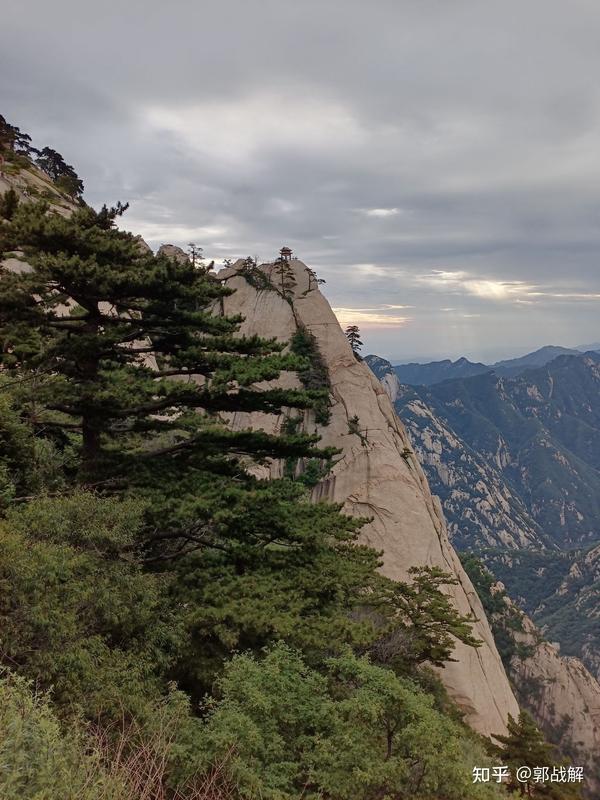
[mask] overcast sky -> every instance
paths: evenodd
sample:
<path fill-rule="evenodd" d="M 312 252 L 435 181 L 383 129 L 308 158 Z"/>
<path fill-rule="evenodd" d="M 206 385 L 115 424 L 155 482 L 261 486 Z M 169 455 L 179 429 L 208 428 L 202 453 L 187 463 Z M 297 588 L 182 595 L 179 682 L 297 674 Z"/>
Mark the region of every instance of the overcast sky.
<path fill-rule="evenodd" d="M 84 178 L 88 203 L 130 201 L 126 224 L 152 244 L 197 242 L 215 260 L 254 253 L 269 260 L 285 242 L 328 283 L 323 288 L 343 323 L 360 324 L 367 351 L 397 360 L 465 355 L 482 360 L 522 353 L 547 343 L 571 345 L 600 341 L 600 5 L 594 0 L 241 0 L 230 1 L 78 0 L 3 0 L 0 21 L 0 113 L 32 135 L 35 145 L 57 148 Z"/>

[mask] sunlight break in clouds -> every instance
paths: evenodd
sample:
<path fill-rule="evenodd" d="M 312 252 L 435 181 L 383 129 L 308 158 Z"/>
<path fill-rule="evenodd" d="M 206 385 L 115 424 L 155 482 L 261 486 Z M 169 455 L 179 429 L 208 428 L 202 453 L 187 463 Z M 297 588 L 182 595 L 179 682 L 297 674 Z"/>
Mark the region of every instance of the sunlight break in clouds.
<path fill-rule="evenodd" d="M 400 328 L 405 326 L 412 321 L 412 317 L 400 316 L 385 312 L 407 308 L 409 306 L 387 305 L 371 308 L 358 308 L 338 307 L 332 309 L 342 327 L 353 324 L 359 325 L 366 329 L 375 328 Z"/>
<path fill-rule="evenodd" d="M 522 296 L 527 297 L 534 294 L 535 286 L 521 281 L 503 281 L 477 278 L 464 271 L 434 270 L 428 274 L 417 276 L 416 280 L 433 288 L 456 294 L 467 294 L 483 299 L 498 301 L 514 301 Z"/>
<path fill-rule="evenodd" d="M 201 242 L 205 243 L 217 237 L 221 237 L 228 233 L 227 228 L 220 226 L 187 226 L 169 222 L 146 222 L 141 219 L 137 219 L 131 216 L 124 219 L 120 227 L 141 236 L 146 242 L 151 244 Z M 223 249 L 225 247 L 219 243 Z"/>
<path fill-rule="evenodd" d="M 361 213 L 363 213 L 369 217 L 381 217 L 383 218 L 397 215 L 400 213 L 400 209 L 396 207 L 391 208 L 376 208 L 360 209 Z"/>

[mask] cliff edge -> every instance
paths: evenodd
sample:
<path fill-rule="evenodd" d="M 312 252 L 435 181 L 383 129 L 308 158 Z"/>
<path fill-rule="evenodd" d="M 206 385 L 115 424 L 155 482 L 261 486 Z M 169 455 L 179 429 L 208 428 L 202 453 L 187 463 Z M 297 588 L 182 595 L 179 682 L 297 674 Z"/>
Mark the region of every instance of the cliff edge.
<path fill-rule="evenodd" d="M 289 341 L 299 328 L 312 332 L 329 377 L 331 410 L 329 424 L 317 424 L 311 411 L 304 415 L 303 430 L 320 434 L 322 445 L 336 447 L 342 451 L 331 471 L 314 487 L 313 498 L 342 503 L 347 513 L 373 519 L 361 529 L 362 541 L 383 552 L 383 572 L 393 579 L 406 579 L 410 566 L 423 565 L 438 566 L 456 576 L 458 584 L 448 589 L 460 613 L 475 615 L 474 633 L 483 643 L 477 650 L 458 642 L 453 656 L 457 659 L 439 672 L 442 681 L 473 729 L 484 735 L 504 732 L 507 714 L 518 715 L 518 709 L 481 604 L 450 543 L 439 501 L 432 496 L 405 429 L 395 413 L 386 392 L 367 365 L 356 358 L 312 271 L 294 258 L 283 266 L 276 262 L 249 269 L 242 260 L 218 273 L 218 278 L 236 291 L 222 303 L 222 312 L 227 315 L 240 314 L 244 317 L 240 333 Z M 230 422 L 236 428 L 255 427 L 275 433 L 285 420 L 258 414 L 237 414 Z M 293 386 L 297 377 L 285 374 L 279 381 Z M 281 464 L 272 464 L 271 475 L 281 474 Z"/>

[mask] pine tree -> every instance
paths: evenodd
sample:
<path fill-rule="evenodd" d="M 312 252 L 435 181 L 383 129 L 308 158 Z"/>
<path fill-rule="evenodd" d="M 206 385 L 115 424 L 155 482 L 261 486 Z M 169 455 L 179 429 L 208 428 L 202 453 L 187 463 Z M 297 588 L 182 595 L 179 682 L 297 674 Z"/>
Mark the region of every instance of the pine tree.
<path fill-rule="evenodd" d="M 409 571 L 412 580 L 408 582 L 395 582 L 390 585 L 391 601 L 399 614 L 399 622 L 389 634 L 378 640 L 373 649 L 375 657 L 383 663 L 392 663 L 403 671 L 411 671 L 416 666 L 426 662 L 442 668 L 446 662 L 453 660 L 454 640 L 459 640 L 471 647 L 479 647 L 482 643 L 472 635 L 472 624 L 477 621 L 473 616 L 461 615 L 444 592 L 443 587 L 457 584 L 459 580 L 437 567 L 413 567 Z"/>
<path fill-rule="evenodd" d="M 307 266 L 306 270 L 308 274 L 308 287 L 305 293 L 307 293 L 316 288 L 320 285 L 326 283 L 325 279 L 319 278 L 314 270 L 308 267 Z"/>
<path fill-rule="evenodd" d="M 31 145 L 31 137 L 27 134 L 23 133 L 18 127 L 11 124 L 0 114 L 0 152 L 11 151 L 18 154 L 28 156 L 33 152 L 38 152 Z"/>
<path fill-rule="evenodd" d="M 358 325 L 351 325 L 346 328 L 345 334 L 355 355 L 359 356 L 359 352 L 363 345 L 363 344 L 360 338 L 360 331 Z"/>
<path fill-rule="evenodd" d="M 291 266 L 287 260 L 283 258 L 279 258 L 276 263 L 276 267 L 275 271 L 276 277 L 275 286 L 284 298 L 288 298 L 296 284 L 296 280 L 294 272 Z"/>
<path fill-rule="evenodd" d="M 199 246 L 194 243 L 188 243 L 188 254 L 193 267 L 196 268 L 203 268 L 203 248 Z"/>
<path fill-rule="evenodd" d="M 362 521 L 345 516 L 336 505 L 310 503 L 303 483 L 290 480 L 260 481 L 247 467 L 274 458 L 324 458 L 334 453 L 317 447 L 315 438 L 292 432 L 275 437 L 258 430 L 232 430 L 220 416 L 238 412 L 281 413 L 282 408 L 311 408 L 328 397 L 326 371 L 307 332 L 298 335 L 291 354 L 285 356 L 281 342 L 238 335 L 240 318 L 217 315 L 220 299 L 232 293 L 211 274 L 185 260 L 153 255 L 136 237 L 115 227 L 124 206 L 97 212 L 84 205 L 67 218 L 51 212 L 46 204 L 20 204 L 9 222 L 0 226 L 0 254 L 21 249 L 26 263 L 21 271 L 0 271 L 0 363 L 20 412 L 19 421 L 31 429 L 37 441 L 49 440 L 54 450 L 65 454 L 63 490 L 92 489 L 104 502 L 133 500 L 141 504 L 141 518 L 133 536 L 120 540 L 107 556 L 164 576 L 177 617 L 177 644 L 168 643 L 170 676 L 199 700 L 234 649 L 258 651 L 273 641 L 287 639 L 315 660 L 348 644 L 367 649 L 386 629 L 424 627 L 429 649 L 418 657 L 442 660 L 450 634 L 467 639 L 461 620 L 446 613 L 441 592 L 418 582 L 415 605 L 405 601 L 404 589 L 379 575 L 379 554 L 355 542 Z M 13 503 L 15 493 L 27 491 L 26 458 L 13 458 L 6 476 L 6 503 Z M 281 370 L 295 370 L 305 377 L 303 390 L 256 387 L 277 378 Z M 45 511 L 39 538 L 60 541 L 51 531 L 65 514 L 55 514 L 53 501 Z M 56 621 L 60 619 L 61 598 L 70 594 L 62 584 L 56 598 Z M 427 609 L 440 612 L 428 629 Z M 72 525 L 60 532 L 71 542 Z"/>
<path fill-rule="evenodd" d="M 208 273 L 194 268 L 191 262 L 151 254 L 135 237 L 114 227 L 125 206 L 96 212 L 85 206 L 66 218 L 49 212 L 44 204 L 20 204 L 11 222 L 0 229 L 0 252 L 23 250 L 29 269 L 0 272 L 0 360 L 5 373 L 15 373 L 19 404 L 39 437 L 51 438 L 52 445 L 70 454 L 67 479 L 113 491 L 142 493 L 148 502 L 143 543 L 148 560 L 178 557 L 194 549 L 223 548 L 222 536 L 244 537 L 244 527 L 233 523 L 225 529 L 215 522 L 215 515 L 233 480 L 237 490 L 229 499 L 241 517 L 260 504 L 266 488 L 249 475 L 241 459 L 294 458 L 328 458 L 332 452 L 316 448 L 316 438 L 297 433 L 275 437 L 258 430 L 234 431 L 222 424 L 220 414 L 235 412 L 280 413 L 282 407 L 311 408 L 328 390 L 254 389 L 255 384 L 277 378 L 281 370 L 305 367 L 301 357 L 282 354 L 282 343 L 237 335 L 240 319 L 219 316 L 211 312 L 214 303 L 231 292 Z M 259 547 L 275 535 L 264 524 L 254 543 Z M 282 500 L 286 504 L 286 488 L 281 486 Z"/>
<path fill-rule="evenodd" d="M 519 792 L 522 796 L 555 798 L 558 800 L 581 797 L 577 784 L 535 780 L 534 768 L 546 769 L 551 773 L 552 769 L 562 767 L 556 757 L 554 748 L 548 743 L 527 712 L 521 711 L 517 721 L 509 714 L 507 726 L 509 732 L 505 735 L 494 734 L 493 736 L 500 744 L 491 746 L 491 752 L 499 758 L 502 764 L 509 767 L 511 775 L 507 788 L 512 792 Z M 528 780 L 519 781 L 516 776 L 516 771 L 521 767 L 528 767 L 533 772 Z"/>
<path fill-rule="evenodd" d="M 11 220 L 15 212 L 19 202 L 19 198 L 15 190 L 12 187 L 0 196 L 0 219 Z"/>
<path fill-rule="evenodd" d="M 283 440 L 260 433 L 234 433 L 216 425 L 219 412 L 248 411 L 278 412 L 282 406 L 310 407 L 313 401 L 309 392 L 274 389 L 262 391 L 251 388 L 256 382 L 275 379 L 281 370 L 299 366 L 297 358 L 281 355 L 282 345 L 272 341 L 235 336 L 241 319 L 216 316 L 208 309 L 213 302 L 231 292 L 188 262 L 183 263 L 147 252 L 131 234 L 116 229 L 115 221 L 125 207 L 96 212 L 86 206 L 67 218 L 48 213 L 45 204 L 22 204 L 1 232 L 0 253 L 21 248 L 31 269 L 0 274 L 0 335 L 3 367 L 42 372 L 49 377 L 38 391 L 36 425 L 81 434 L 81 473 L 87 477 L 98 473 L 102 464 L 129 455 L 144 461 L 155 457 L 185 460 L 186 454 L 201 451 L 205 460 L 226 452 L 247 453 L 262 457 L 291 454 L 316 455 L 308 439 Z"/>
<path fill-rule="evenodd" d="M 72 166 L 66 163 L 61 154 L 49 147 L 44 147 L 39 153 L 36 159 L 36 164 L 48 174 L 54 181 L 58 187 L 73 197 L 79 197 L 83 194 L 84 188 L 83 183 Z"/>

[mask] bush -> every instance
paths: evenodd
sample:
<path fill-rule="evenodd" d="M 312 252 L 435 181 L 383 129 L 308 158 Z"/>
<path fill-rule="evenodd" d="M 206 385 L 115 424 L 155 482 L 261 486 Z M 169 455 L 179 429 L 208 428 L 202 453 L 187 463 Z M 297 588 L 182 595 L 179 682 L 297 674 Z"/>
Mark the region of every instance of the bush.
<path fill-rule="evenodd" d="M 72 719 L 68 726 L 63 726 L 53 710 L 50 696 L 34 691 L 31 683 L 6 671 L 0 679 L 0 797 L 4 800 L 168 800 L 234 800 L 233 787 L 225 778 L 222 764 L 214 764 L 202 775 L 192 774 L 186 778 L 178 775 L 177 762 L 193 741 L 194 725 L 184 698 L 176 692 L 154 707 L 151 727 L 132 722 L 106 728 L 87 725 Z M 197 763 L 198 759 L 186 753 L 189 763 Z"/>
<path fill-rule="evenodd" d="M 120 715 L 124 708 L 139 711 L 144 697 L 155 695 L 160 675 L 169 662 L 170 644 L 176 634 L 172 615 L 167 610 L 162 577 L 143 573 L 131 559 L 117 557 L 117 551 L 133 541 L 141 510 L 134 502 L 99 498 L 90 493 L 82 492 L 63 498 L 40 498 L 10 512 L 6 521 L 0 524 L 0 621 L 2 662 L 7 666 L 18 665 L 18 671 L 47 689 L 54 687 L 53 699 L 64 707 L 81 709 L 91 718 L 101 715 Z"/>
<path fill-rule="evenodd" d="M 98 800 L 111 796 L 119 800 L 119 794 L 108 794 L 110 788 L 107 774 L 103 774 L 97 754 L 87 752 L 81 734 L 73 727 L 64 733 L 45 696 L 33 693 L 31 685 L 24 679 L 5 673 L 0 682 L 0 796 L 5 800 Z"/>
<path fill-rule="evenodd" d="M 329 396 L 331 388 L 327 366 L 319 350 L 315 336 L 307 328 L 299 327 L 291 339 L 290 348 L 293 353 L 308 360 L 309 366 L 299 371 L 298 375 L 302 384 L 306 389 L 319 390 L 323 391 L 323 398 L 315 402 L 314 410 L 315 414 L 315 419 L 318 424 L 325 425 L 329 423 L 331 414 Z"/>
<path fill-rule="evenodd" d="M 278 800 L 325 797 L 335 800 L 369 800 L 376 797 L 417 798 L 443 797 L 448 800 L 499 796 L 495 788 L 471 784 L 471 769 L 489 762 L 472 734 L 434 709 L 433 700 L 411 681 L 350 653 L 328 661 L 325 675 L 308 668 L 299 654 L 280 643 L 266 652 L 262 661 L 248 655 L 238 655 L 231 661 L 218 685 L 219 699 L 209 702 L 209 715 L 202 739 L 205 766 L 226 759 L 225 772 L 238 787 L 242 797 Z"/>

